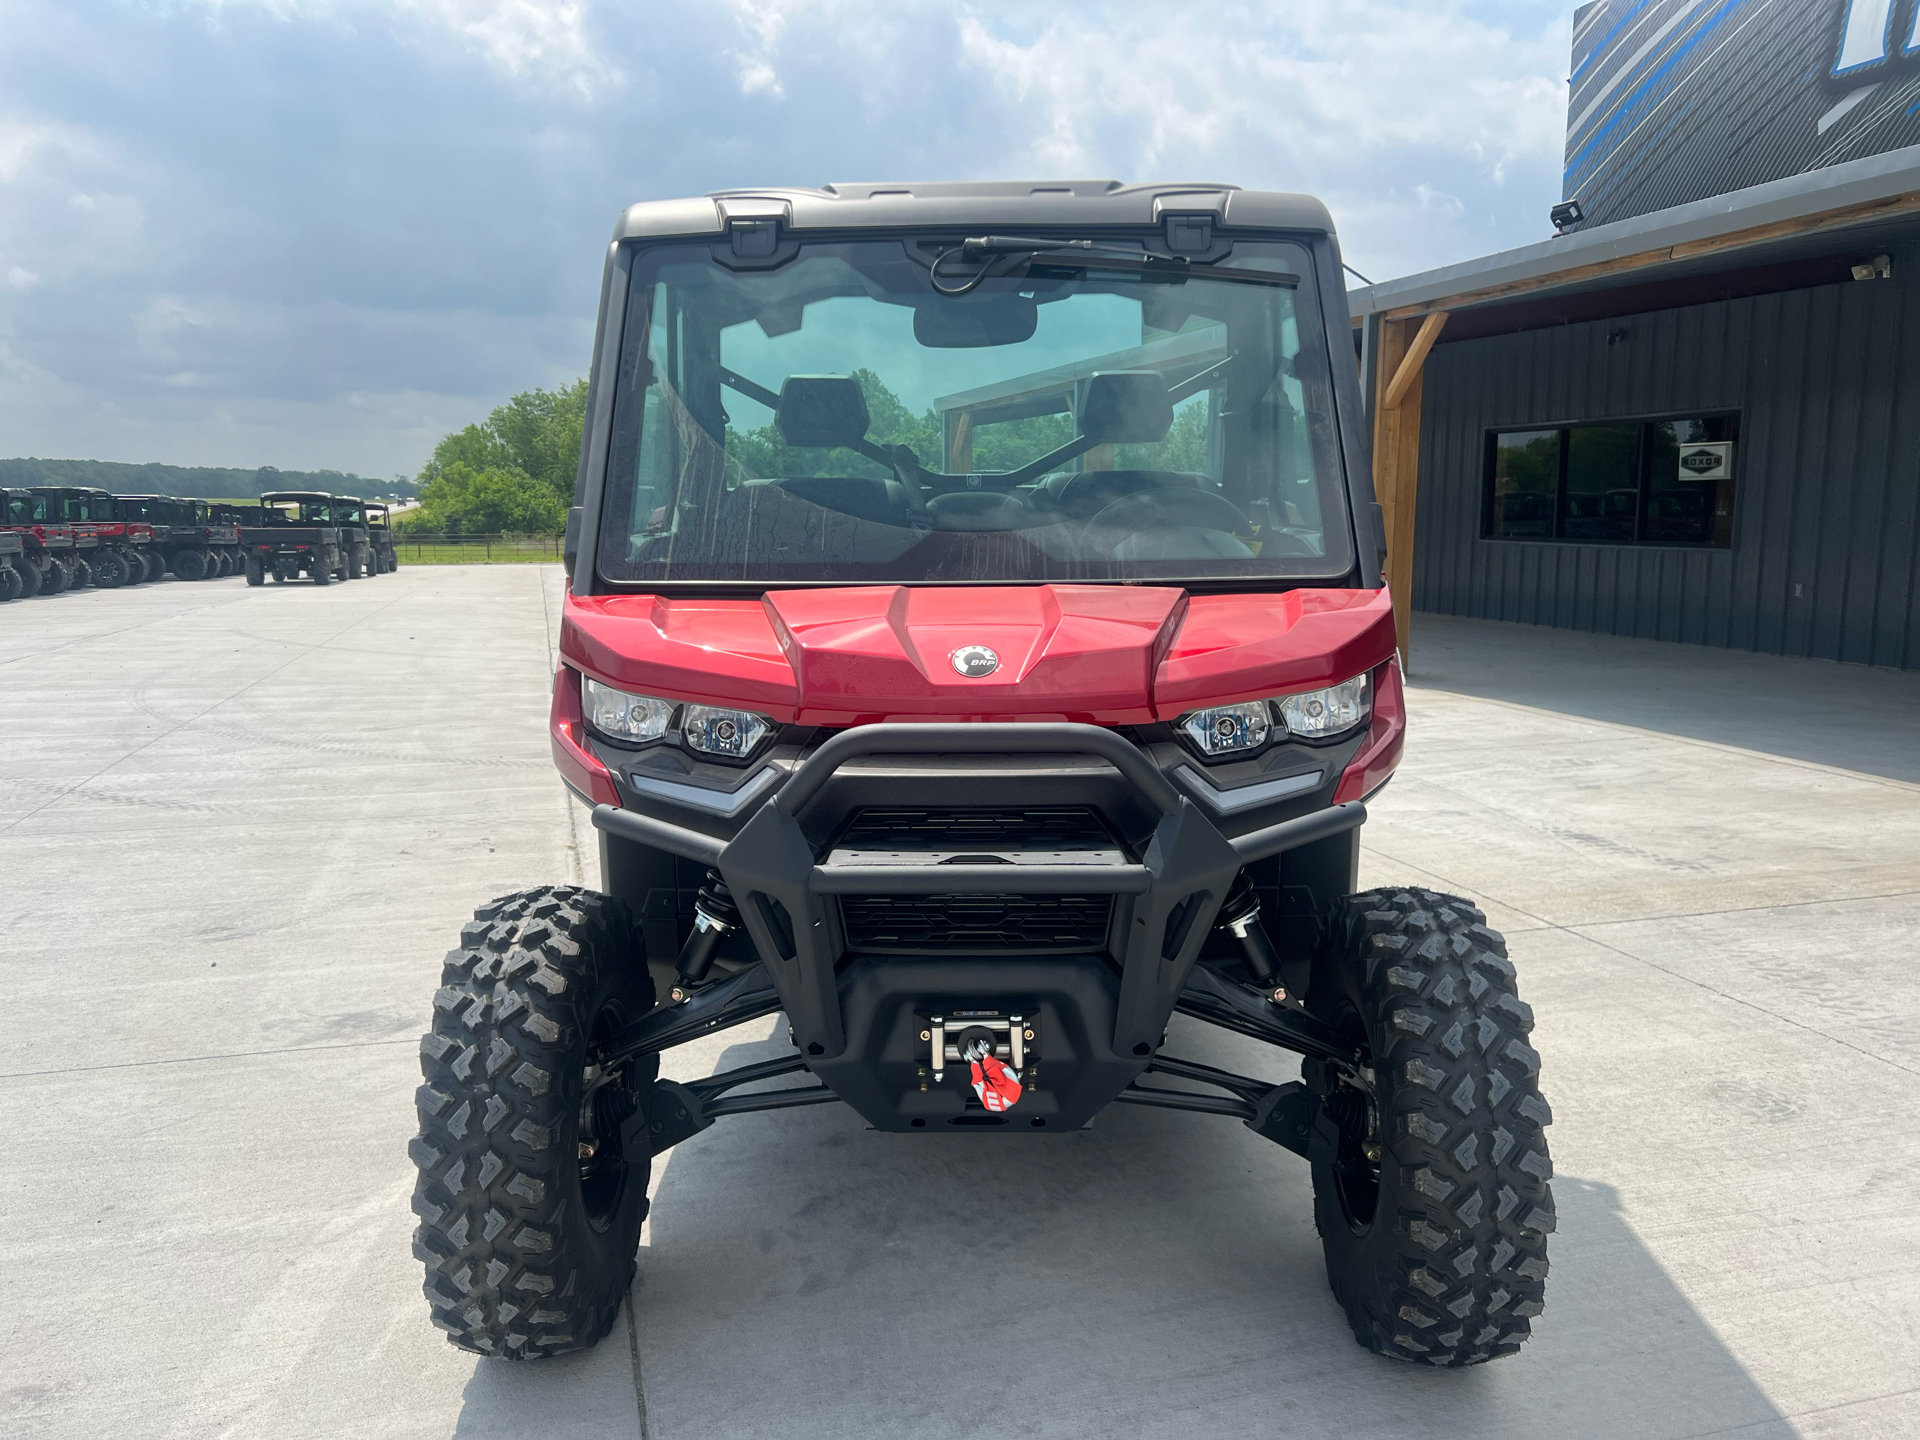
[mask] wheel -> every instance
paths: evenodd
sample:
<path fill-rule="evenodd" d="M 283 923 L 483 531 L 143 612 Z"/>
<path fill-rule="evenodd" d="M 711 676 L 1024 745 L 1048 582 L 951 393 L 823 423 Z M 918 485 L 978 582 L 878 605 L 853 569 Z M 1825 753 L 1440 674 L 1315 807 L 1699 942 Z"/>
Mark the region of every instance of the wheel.
<path fill-rule="evenodd" d="M 651 1010 L 655 993 L 629 914 L 620 901 L 574 887 L 541 887 L 482 906 L 445 962 L 432 1031 L 421 1040 L 424 1083 L 417 1092 L 421 1134 L 408 1147 L 417 1167 L 415 1255 L 426 1265 L 425 1291 L 435 1323 L 459 1349 L 525 1360 L 587 1348 L 607 1333 L 633 1280 L 651 1158 L 623 1149 L 622 1127 L 643 1105 L 658 1069 L 657 1055 L 603 1072 L 591 1062 L 594 1044 Z"/>
<path fill-rule="evenodd" d="M 20 597 L 24 593 L 25 584 L 20 572 L 9 562 L 0 562 L 0 604 Z"/>
<path fill-rule="evenodd" d="M 44 577 L 41 570 L 31 557 L 23 556 L 16 564 L 16 571 L 22 583 L 21 598 L 31 598 L 42 592 Z"/>
<path fill-rule="evenodd" d="M 264 585 L 266 572 L 263 564 L 259 559 L 249 556 L 244 560 L 244 565 L 247 584 L 251 587 L 256 587 Z"/>
<path fill-rule="evenodd" d="M 126 558 L 114 550 L 102 550 L 97 552 L 92 562 L 92 582 L 96 587 L 104 589 L 116 589 L 127 583 L 131 576 L 131 568 Z"/>
<path fill-rule="evenodd" d="M 1335 1078 L 1331 1068 L 1309 1060 L 1302 1069 L 1340 1138 L 1313 1161 L 1315 1212 L 1330 1283 L 1363 1347 L 1385 1356 L 1452 1368 L 1516 1352 L 1543 1308 L 1547 1235 L 1555 1226 L 1544 1128 L 1552 1116 L 1537 1087 L 1539 1056 L 1527 1043 L 1533 1012 L 1517 998 L 1504 940 L 1469 902 L 1423 890 L 1381 890 L 1347 898 L 1336 908 L 1316 957 L 1307 1008 L 1368 1053 L 1374 1093 Z"/>
<path fill-rule="evenodd" d="M 176 553 L 173 560 L 173 571 L 182 581 L 197 581 L 205 578 L 207 557 L 205 552 L 195 549 L 185 549 Z"/>
<path fill-rule="evenodd" d="M 73 590 L 85 588 L 93 584 L 93 566 L 94 562 L 83 556 L 75 555 L 68 562 L 71 574 L 67 588 Z"/>
<path fill-rule="evenodd" d="M 162 558 L 148 548 L 134 553 L 140 565 L 140 574 L 135 583 L 145 584 L 157 580 L 163 571 Z"/>
<path fill-rule="evenodd" d="M 355 579 L 367 577 L 370 573 L 365 552 L 356 548 L 349 551 L 346 567 L 347 571 L 347 578 Z"/>
<path fill-rule="evenodd" d="M 325 586 L 332 584 L 335 577 L 335 569 L 326 559 L 317 559 L 311 570 L 311 578 L 316 585 Z"/>
<path fill-rule="evenodd" d="M 74 575 L 73 562 L 70 558 L 61 556 L 49 556 L 47 568 L 42 577 L 41 594 L 52 595 L 61 593 L 72 587 Z"/>

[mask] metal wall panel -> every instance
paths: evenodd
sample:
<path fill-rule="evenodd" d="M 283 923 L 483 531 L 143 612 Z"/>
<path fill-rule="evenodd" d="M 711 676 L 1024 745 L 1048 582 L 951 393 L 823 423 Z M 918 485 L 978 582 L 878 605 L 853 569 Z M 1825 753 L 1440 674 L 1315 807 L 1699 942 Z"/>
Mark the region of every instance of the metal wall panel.
<path fill-rule="evenodd" d="M 1893 249 L 1893 278 L 1804 289 L 1436 346 L 1426 363 L 1414 580 L 1415 609 L 1904 668 L 1920 667 L 1920 278 L 1920 244 Z M 1741 412 L 1731 550 L 1481 539 L 1485 442 L 1489 431 L 1563 422 L 1729 409 Z"/>
<path fill-rule="evenodd" d="M 1562 198 L 1580 200 L 1587 225 L 1608 223 L 1920 142 L 1920 13 L 1912 0 L 1598 0 L 1577 12 L 1574 22 Z"/>

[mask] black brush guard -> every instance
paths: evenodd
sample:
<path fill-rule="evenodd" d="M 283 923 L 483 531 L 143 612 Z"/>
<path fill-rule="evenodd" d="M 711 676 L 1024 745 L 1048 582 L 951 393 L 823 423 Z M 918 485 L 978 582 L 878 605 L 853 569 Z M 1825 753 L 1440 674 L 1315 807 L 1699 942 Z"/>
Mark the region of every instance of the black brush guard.
<path fill-rule="evenodd" d="M 732 1097 L 723 1113 L 807 1103 L 791 1097 L 843 1098 L 877 1128 L 895 1130 L 961 1123 L 959 1087 L 929 1091 L 910 1054 L 920 1010 L 1002 1000 L 1042 1016 L 1042 1082 L 1017 1109 L 1024 1128 L 1074 1129 L 1114 1099 L 1265 1119 L 1275 1108 L 1272 1087 L 1236 1076 L 1236 1099 L 1153 1090 L 1133 1084 L 1149 1067 L 1218 1085 L 1197 1066 L 1154 1056 L 1174 1009 L 1337 1065 L 1352 1064 L 1351 1054 L 1327 1026 L 1194 964 L 1196 957 L 1241 866 L 1356 829 L 1367 818 L 1364 804 L 1352 801 L 1229 839 L 1133 744 L 1100 726 L 1064 723 L 962 724 L 888 723 L 845 730 L 808 756 L 730 842 L 637 812 L 601 805 L 592 814 L 597 829 L 716 868 L 735 898 L 761 964 L 646 1016 L 609 1041 L 604 1059 L 658 1051 L 778 1010 L 786 1012 L 800 1057 L 788 1068 L 811 1070 L 825 1086 Z M 820 864 L 799 820 L 837 770 L 861 756 L 952 755 L 1088 755 L 1114 767 L 1158 819 L 1137 863 L 1056 865 L 946 863 L 936 866 Z M 1117 973 L 1103 956 L 930 960 L 848 956 L 830 897 L 842 895 L 1060 894 L 1110 894 L 1128 908 Z M 711 1081 L 672 1089 L 684 1115 L 656 1150 L 712 1121 L 700 1113 L 718 1094 Z M 1047 1064 L 1065 1048 L 1075 1057 L 1064 1075 Z"/>

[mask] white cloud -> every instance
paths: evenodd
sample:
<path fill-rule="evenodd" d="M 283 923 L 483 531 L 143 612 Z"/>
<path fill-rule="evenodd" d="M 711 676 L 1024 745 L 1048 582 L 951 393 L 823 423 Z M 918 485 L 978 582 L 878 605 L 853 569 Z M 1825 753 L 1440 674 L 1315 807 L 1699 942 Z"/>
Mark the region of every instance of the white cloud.
<path fill-rule="evenodd" d="M 1057 173 L 1112 175 L 1130 179 L 1223 179 L 1322 194 L 1342 220 L 1361 219 L 1360 229 L 1342 236 L 1347 248 L 1375 248 L 1391 270 L 1441 259 L 1407 244 L 1399 225 L 1466 221 L 1471 207 L 1457 197 L 1441 208 L 1423 172 L 1447 165 L 1477 177 L 1483 190 L 1499 190 L 1515 165 L 1542 172 L 1557 161 L 1564 118 L 1565 13 L 1552 6 L 1525 31 L 1477 19 L 1460 4 L 1415 6 L 1363 0 L 1299 0 L 1283 10 L 1228 5 L 1200 13 L 1163 4 L 1119 3 L 1052 11 L 1040 27 L 1013 34 L 984 12 L 966 13 L 959 22 L 960 55 L 1026 119 L 1025 164 Z M 1543 219 L 1549 196 L 1535 197 Z"/>
<path fill-rule="evenodd" d="M 490 64 L 512 76 L 560 82 L 587 97 L 620 78 L 618 69 L 597 53 L 586 31 L 587 0 L 196 0 L 217 19 L 229 10 L 258 10 L 286 23 L 323 23 L 347 27 L 370 26 L 410 19 L 459 37 Z"/>
<path fill-rule="evenodd" d="M 437 438 L 519 389 L 562 382 L 585 369 L 607 226 L 628 201 L 745 185 L 1048 174 L 1210 180 L 1319 193 L 1335 212 L 1348 258 L 1380 279 L 1542 237 L 1557 188 L 1570 0 L 1315 0 L 1175 6 L 1164 0 L 1090 0 L 1045 7 L 986 0 L 162 0 L 76 5 L 69 0 L 0 0 L 0 409 L 19 452 L 390 472 L 417 468 Z"/>

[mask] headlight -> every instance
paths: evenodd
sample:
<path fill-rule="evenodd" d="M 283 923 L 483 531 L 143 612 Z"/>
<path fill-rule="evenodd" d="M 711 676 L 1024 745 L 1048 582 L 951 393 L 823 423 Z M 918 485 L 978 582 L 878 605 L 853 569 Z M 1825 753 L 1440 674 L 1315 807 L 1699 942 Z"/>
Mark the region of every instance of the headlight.
<path fill-rule="evenodd" d="M 651 741 L 664 736 L 675 707 L 673 702 L 630 693 L 607 686 L 582 675 L 583 708 L 589 725 L 601 733 L 617 739 L 632 741 Z"/>
<path fill-rule="evenodd" d="M 1350 730 L 1369 719 L 1369 675 L 1364 672 L 1340 684 L 1326 689 L 1281 697 L 1277 702 L 1281 717 L 1290 733 L 1308 739 L 1324 738 Z"/>
<path fill-rule="evenodd" d="M 1270 740 L 1290 735 L 1310 741 L 1342 735 L 1370 719 L 1369 675 L 1364 672 L 1334 687 L 1264 700 L 1206 708 L 1181 716 L 1174 725 L 1208 758 L 1261 750 Z"/>
<path fill-rule="evenodd" d="M 1177 725 L 1206 755 L 1213 756 L 1258 749 L 1266 743 L 1271 727 L 1267 702 L 1257 701 L 1210 708 L 1194 712 L 1180 718 Z"/>
<path fill-rule="evenodd" d="M 697 752 L 730 758 L 740 758 L 751 754 L 773 727 L 769 718 L 751 712 L 698 705 L 688 705 L 682 718 L 683 740 L 687 747 Z"/>

